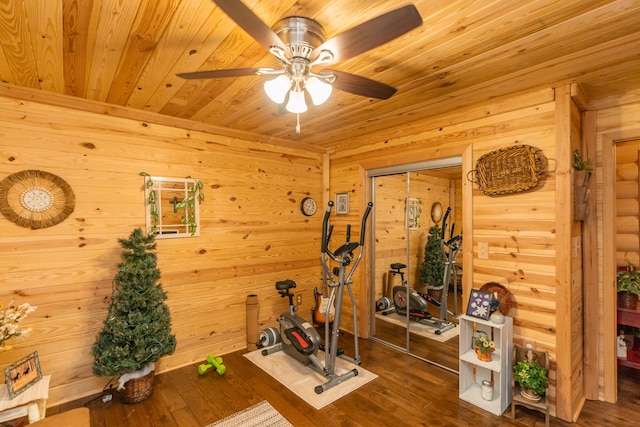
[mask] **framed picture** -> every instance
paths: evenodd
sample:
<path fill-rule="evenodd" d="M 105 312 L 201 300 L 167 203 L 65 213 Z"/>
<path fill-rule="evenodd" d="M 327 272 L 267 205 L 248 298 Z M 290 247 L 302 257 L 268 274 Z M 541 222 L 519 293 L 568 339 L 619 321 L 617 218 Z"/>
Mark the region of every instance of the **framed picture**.
<path fill-rule="evenodd" d="M 466 313 L 467 315 L 483 319 L 488 320 L 490 313 L 490 303 L 493 297 L 493 293 L 475 289 L 472 289 L 469 299 Z"/>
<path fill-rule="evenodd" d="M 42 379 L 42 375 L 39 362 L 37 351 L 32 353 L 24 358 L 9 366 L 4 368 L 5 380 L 10 397 L 14 398 Z"/>
<path fill-rule="evenodd" d="M 416 230 L 420 228 L 419 218 L 422 212 L 422 200 L 419 198 L 409 198 L 407 206 L 407 229 L 412 230 Z"/>
<path fill-rule="evenodd" d="M 341 215 L 348 215 L 349 213 L 349 193 L 336 193 L 336 214 Z"/>

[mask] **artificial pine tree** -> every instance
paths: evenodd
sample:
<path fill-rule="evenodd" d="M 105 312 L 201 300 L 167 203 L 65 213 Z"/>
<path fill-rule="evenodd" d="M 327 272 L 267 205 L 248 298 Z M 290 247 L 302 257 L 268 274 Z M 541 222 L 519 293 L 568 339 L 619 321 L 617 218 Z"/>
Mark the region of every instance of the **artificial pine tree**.
<path fill-rule="evenodd" d="M 162 357 L 173 353 L 176 345 L 175 335 L 171 335 L 171 322 L 169 309 L 164 302 L 167 298 L 161 284 L 157 283 L 160 278 L 160 272 L 157 266 L 155 235 L 151 234 L 145 235 L 141 229 L 137 227 L 127 239 L 118 239 L 122 249 L 122 262 L 118 264 L 119 270 L 114 278 L 112 299 L 104 326 L 93 348 L 94 363 L 93 370 L 97 376 L 116 376 L 141 370 Z"/>
<path fill-rule="evenodd" d="M 425 256 L 422 264 L 422 268 L 420 274 L 420 281 L 426 285 L 427 289 L 434 290 L 441 290 L 443 287 L 443 281 L 445 269 L 445 257 L 441 246 L 442 230 L 437 223 L 429 229 L 429 234 L 425 248 Z"/>

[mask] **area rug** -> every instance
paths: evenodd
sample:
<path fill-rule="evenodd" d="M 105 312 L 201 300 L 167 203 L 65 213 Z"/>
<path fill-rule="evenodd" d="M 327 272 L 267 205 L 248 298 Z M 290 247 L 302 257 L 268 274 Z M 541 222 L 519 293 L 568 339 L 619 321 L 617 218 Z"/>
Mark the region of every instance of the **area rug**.
<path fill-rule="evenodd" d="M 455 327 L 448 330 L 439 335 L 435 333 L 437 327 L 420 323 L 414 321 L 410 321 L 410 332 L 439 342 L 445 342 L 453 338 L 459 337 L 459 328 L 457 324 Z M 381 313 L 375 313 L 376 318 L 402 327 L 406 327 L 406 316 L 395 313 L 389 313 L 385 315 Z"/>
<path fill-rule="evenodd" d="M 263 356 L 260 349 L 243 355 L 248 359 L 305 401 L 316 409 L 320 409 L 375 379 L 377 375 L 361 367 L 339 358 L 336 362 L 335 373 L 340 374 L 356 368 L 359 374 L 319 394 L 315 393 L 314 388 L 327 382 L 327 378 L 310 367 L 301 364 L 282 351 L 271 354 L 267 356 Z M 319 351 L 317 357 L 324 362 L 324 353 Z"/>
<path fill-rule="evenodd" d="M 266 401 L 263 401 L 218 421 L 208 425 L 207 427 L 281 427 L 294 427 L 285 418 Z"/>

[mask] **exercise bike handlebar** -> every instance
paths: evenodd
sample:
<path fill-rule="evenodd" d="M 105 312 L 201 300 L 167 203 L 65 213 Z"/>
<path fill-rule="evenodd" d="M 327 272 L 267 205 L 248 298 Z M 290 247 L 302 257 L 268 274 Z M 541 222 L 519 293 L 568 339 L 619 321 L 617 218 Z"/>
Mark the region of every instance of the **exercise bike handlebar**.
<path fill-rule="evenodd" d="M 365 238 L 366 224 L 369 215 L 373 206 L 373 202 L 369 202 L 366 209 L 362 219 L 360 235 L 360 243 L 359 241 L 360 246 L 363 246 Z"/>

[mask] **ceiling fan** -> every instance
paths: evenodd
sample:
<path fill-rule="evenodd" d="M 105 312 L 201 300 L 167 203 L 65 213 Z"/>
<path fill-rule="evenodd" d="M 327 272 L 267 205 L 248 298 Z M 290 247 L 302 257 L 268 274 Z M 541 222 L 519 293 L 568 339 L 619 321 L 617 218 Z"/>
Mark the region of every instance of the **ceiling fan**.
<path fill-rule="evenodd" d="M 207 79 L 257 75 L 262 76 L 278 76 L 264 83 L 265 90 L 270 99 L 279 104 L 284 104 L 288 94 L 287 111 L 298 114 L 305 112 L 307 108 L 304 90 L 308 92 L 314 105 L 320 105 L 328 99 L 333 88 L 362 96 L 380 99 L 388 99 L 396 92 L 396 88 L 368 78 L 332 69 L 323 69 L 315 73 L 312 68 L 322 65 L 328 65 L 351 58 L 384 44 L 406 33 L 422 24 L 422 18 L 414 5 L 410 4 L 383 14 L 349 29 L 325 41 L 324 29 L 318 22 L 312 19 L 298 16 L 286 17 L 279 21 L 271 28 L 262 21 L 245 5 L 239 0 L 213 0 L 215 4 L 260 44 L 273 54 L 281 68 L 237 68 L 180 73 L 176 76 L 186 79 Z M 296 129 L 299 134 L 299 122 Z"/>

